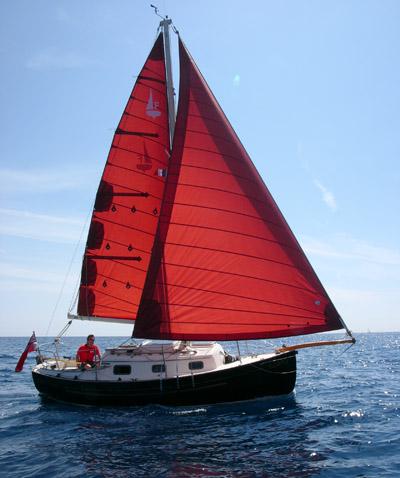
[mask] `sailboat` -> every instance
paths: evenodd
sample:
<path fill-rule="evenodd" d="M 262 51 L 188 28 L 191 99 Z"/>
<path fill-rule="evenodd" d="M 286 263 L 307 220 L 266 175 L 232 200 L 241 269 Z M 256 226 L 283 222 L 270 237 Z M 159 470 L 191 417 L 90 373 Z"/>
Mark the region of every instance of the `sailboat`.
<path fill-rule="evenodd" d="M 54 399 L 87 404 L 140 405 L 145 404 L 188 405 L 235 401 L 290 394 L 295 387 L 297 349 L 314 346 L 354 343 L 354 339 L 326 292 L 283 216 L 178 33 L 180 69 L 179 100 L 176 114 L 171 64 L 170 39 L 171 18 L 165 17 L 160 24 L 158 36 L 136 81 L 116 130 L 97 193 L 83 259 L 77 309 L 70 319 L 133 324 L 132 340 L 119 346 L 107 348 L 96 368 L 82 368 L 73 360 L 39 355 L 32 372 L 35 385 L 41 394 Z M 344 329 L 348 337 L 343 339 L 298 344 L 255 355 L 231 354 L 218 342 L 272 339 L 306 335 Z"/>

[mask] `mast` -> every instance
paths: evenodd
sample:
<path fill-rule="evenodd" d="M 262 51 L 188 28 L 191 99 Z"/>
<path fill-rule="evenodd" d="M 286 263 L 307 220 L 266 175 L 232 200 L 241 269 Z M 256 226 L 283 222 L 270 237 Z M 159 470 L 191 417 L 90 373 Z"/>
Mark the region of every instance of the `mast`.
<path fill-rule="evenodd" d="M 166 86 L 167 94 L 168 112 L 170 136 L 170 149 L 172 149 L 172 143 L 174 134 L 175 124 L 175 108 L 173 79 L 172 75 L 171 52 L 169 32 L 169 27 L 173 21 L 166 16 L 160 23 L 160 28 L 162 29 L 164 37 L 164 46 L 166 69 Z"/>

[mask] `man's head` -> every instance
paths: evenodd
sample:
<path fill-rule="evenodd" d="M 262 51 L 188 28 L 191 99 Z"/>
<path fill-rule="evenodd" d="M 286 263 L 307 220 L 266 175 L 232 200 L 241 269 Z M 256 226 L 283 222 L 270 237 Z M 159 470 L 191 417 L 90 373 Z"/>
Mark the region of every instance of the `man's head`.
<path fill-rule="evenodd" d="M 94 343 L 95 339 L 94 335 L 92 334 L 91 334 L 87 336 L 87 343 L 88 345 L 92 345 Z"/>

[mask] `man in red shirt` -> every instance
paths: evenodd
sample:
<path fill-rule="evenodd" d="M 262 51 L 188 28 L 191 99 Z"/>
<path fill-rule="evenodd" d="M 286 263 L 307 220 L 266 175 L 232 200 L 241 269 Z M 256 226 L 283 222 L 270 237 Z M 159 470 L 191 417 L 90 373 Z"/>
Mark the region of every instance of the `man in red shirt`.
<path fill-rule="evenodd" d="M 94 344 L 95 338 L 93 334 L 89 334 L 87 338 L 86 344 L 82 344 L 79 348 L 76 355 L 76 361 L 81 363 L 81 368 L 89 368 L 94 367 L 100 363 L 100 351 L 97 345 Z"/>

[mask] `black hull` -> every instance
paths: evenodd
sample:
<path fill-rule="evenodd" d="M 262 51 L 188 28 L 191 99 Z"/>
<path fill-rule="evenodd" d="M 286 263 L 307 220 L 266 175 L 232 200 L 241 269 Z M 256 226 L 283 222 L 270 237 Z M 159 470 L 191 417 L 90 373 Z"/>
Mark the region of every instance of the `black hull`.
<path fill-rule="evenodd" d="M 67 402 L 95 405 L 135 405 L 158 404 L 173 406 L 207 404 L 247 400 L 269 396 L 286 395 L 293 391 L 296 379 L 296 352 L 289 352 L 269 358 L 257 361 L 253 363 L 217 371 L 190 376 L 159 380 L 130 382 L 118 381 L 90 381 L 67 379 L 46 375 L 33 371 L 32 373 L 35 386 L 41 394 L 50 398 Z"/>

